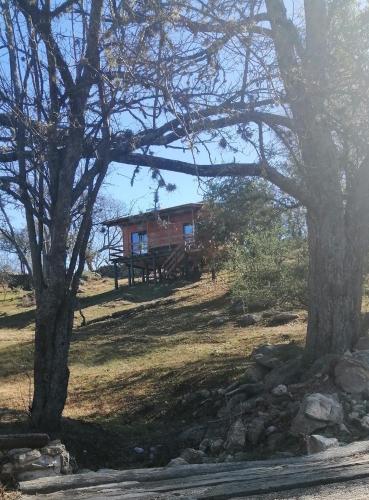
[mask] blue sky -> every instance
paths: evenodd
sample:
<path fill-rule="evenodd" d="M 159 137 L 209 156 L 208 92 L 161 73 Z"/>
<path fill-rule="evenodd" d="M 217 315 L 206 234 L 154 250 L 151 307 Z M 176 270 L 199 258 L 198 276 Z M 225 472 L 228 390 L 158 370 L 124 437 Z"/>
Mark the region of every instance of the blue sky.
<path fill-rule="evenodd" d="M 132 187 L 130 180 L 134 170 L 133 166 L 119 165 L 115 164 L 111 168 L 103 189 L 103 193 L 110 195 L 114 198 L 123 202 L 132 213 L 143 211 L 153 207 L 154 194 L 156 183 L 152 179 L 148 168 L 142 168 Z M 164 189 L 160 189 L 159 199 L 159 203 L 162 208 L 185 203 L 200 201 L 203 196 L 203 188 L 196 177 L 187 175 L 168 172 L 162 172 L 164 178 L 166 182 L 175 184 L 178 188 L 172 192 L 168 192 Z"/>

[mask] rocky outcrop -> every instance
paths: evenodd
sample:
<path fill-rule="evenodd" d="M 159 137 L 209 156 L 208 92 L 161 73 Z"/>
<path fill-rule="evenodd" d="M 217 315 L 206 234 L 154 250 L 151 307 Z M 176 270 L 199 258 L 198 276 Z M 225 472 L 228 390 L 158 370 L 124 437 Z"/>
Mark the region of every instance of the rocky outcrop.
<path fill-rule="evenodd" d="M 343 356 L 337 363 L 335 367 L 335 383 L 344 391 L 353 394 L 359 394 L 364 392 L 369 393 L 369 350 L 362 350 L 364 351 L 359 351 Z"/>
<path fill-rule="evenodd" d="M 13 480 L 18 481 L 26 481 L 36 479 L 43 477 L 57 476 L 63 474 L 68 474 L 72 472 L 70 456 L 65 447 L 59 440 L 49 442 L 45 447 L 39 449 L 23 448 L 18 448 L 2 451 L 0 457 L 1 469 L 0 478 L 5 481 Z"/>
<path fill-rule="evenodd" d="M 298 413 L 294 419 L 291 426 L 291 433 L 295 435 L 309 435 L 316 430 L 324 428 L 331 424 L 341 424 L 343 421 L 343 409 L 336 394 L 329 394 L 314 393 L 305 396 L 302 402 Z"/>
<path fill-rule="evenodd" d="M 282 343 L 274 345 L 268 344 L 260 346 L 252 352 L 245 366 L 245 372 L 227 387 L 203 392 L 203 399 L 198 391 L 181 399 L 188 405 L 191 401 L 194 406 L 192 414 L 198 416 L 206 429 L 201 427 L 202 440 L 196 447 L 204 453 L 203 462 L 224 462 L 253 459 L 255 455 L 266 456 L 289 456 L 308 452 L 315 453 L 343 443 L 367 438 L 369 430 L 369 351 L 365 349 L 343 355 L 329 355 L 322 357 L 306 368 L 298 346 L 292 343 Z"/>
<path fill-rule="evenodd" d="M 312 454 L 317 453 L 328 450 L 328 449 L 338 447 L 339 445 L 337 438 L 328 438 L 324 436 L 320 435 L 312 435 L 307 437 L 307 453 Z"/>

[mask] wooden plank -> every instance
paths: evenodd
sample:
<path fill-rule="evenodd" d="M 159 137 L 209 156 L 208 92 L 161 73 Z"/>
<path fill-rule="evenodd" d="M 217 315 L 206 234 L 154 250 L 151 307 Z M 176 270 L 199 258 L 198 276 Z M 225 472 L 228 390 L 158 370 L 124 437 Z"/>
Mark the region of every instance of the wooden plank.
<path fill-rule="evenodd" d="M 322 499 L 329 500 L 367 500 L 369 497 L 369 478 L 365 478 L 363 479 L 359 479 L 335 483 L 330 483 L 327 485 L 322 485 L 300 489 L 296 489 L 283 492 L 261 495 L 247 497 L 248 500 L 284 500 L 288 499 L 311 500 L 318 500 Z M 240 500 L 246 497 L 234 497 L 234 500 Z"/>
<path fill-rule="evenodd" d="M 37 448 L 41 448 L 45 446 L 49 443 L 50 439 L 48 435 L 43 433 L 26 433 L 24 434 L 16 434 L 0 435 L 0 450 L 4 450 L 16 448 L 30 448 L 32 449 Z"/>
<path fill-rule="evenodd" d="M 354 459 L 337 463 L 332 462 L 329 467 L 322 468 L 316 463 L 312 470 L 306 467 L 297 474 L 291 465 L 285 466 L 285 471 L 276 470 L 274 475 L 268 475 L 266 470 L 260 470 L 256 477 L 244 477 L 238 472 L 233 474 L 231 479 L 227 473 L 218 478 L 219 484 L 211 486 L 191 483 L 192 478 L 187 478 L 189 482 L 187 489 L 183 489 L 181 484 L 174 483 L 177 487 L 168 489 L 168 491 L 159 491 L 163 488 L 147 484 L 145 488 L 137 483 L 121 483 L 63 491 L 46 495 L 37 495 L 33 497 L 25 497 L 31 500 L 68 500 L 75 499 L 79 500 L 126 499 L 138 498 L 143 500 L 172 498 L 189 499 L 212 499 L 219 500 L 244 495 L 248 496 L 270 492 L 286 491 L 297 488 L 302 489 L 316 485 L 327 484 L 361 478 L 368 482 L 369 471 L 368 467 L 369 457 L 365 463 L 359 463 Z M 254 471 L 250 468 L 247 473 Z M 351 496 L 347 498 L 355 498 Z"/>
<path fill-rule="evenodd" d="M 20 483 L 20 488 L 24 493 L 33 494 L 37 492 L 48 493 L 63 490 L 94 486 L 101 484 L 116 483 L 124 481 L 135 481 L 146 482 L 161 481 L 178 478 L 185 478 L 190 476 L 233 471 L 251 469 L 255 472 L 256 469 L 289 465 L 293 466 L 296 465 L 305 466 L 316 463 L 321 463 L 327 460 L 334 460 L 352 456 L 352 455 L 369 453 L 369 441 L 364 441 L 337 448 L 334 448 L 318 454 L 307 456 L 283 459 L 247 462 L 208 464 L 201 464 L 162 468 L 140 469 L 136 469 L 121 471 L 114 471 L 94 472 L 83 474 L 45 478 Z"/>
<path fill-rule="evenodd" d="M 32 496 L 26 496 L 22 495 L 22 500 L 95 500 L 116 499 L 133 500 L 137 499 L 142 500 L 169 500 L 173 500 L 173 493 L 162 493 L 154 492 L 141 488 L 130 490 L 119 489 L 114 487 L 116 485 L 99 485 L 101 486 L 74 490 L 70 490 Z M 186 500 L 193 500 L 193 496 L 189 497 L 187 493 L 175 495 L 175 499 Z"/>
<path fill-rule="evenodd" d="M 156 493 L 144 491 L 124 492 L 120 492 L 116 490 L 100 489 L 100 491 L 94 492 L 80 492 L 77 496 L 66 496 L 68 492 L 62 492 L 44 495 L 30 496 L 22 496 L 22 500 L 70 500 L 74 499 L 81 500 L 104 500 L 108 499 L 111 500 L 116 499 L 129 500 L 133 500 L 137 499 L 142 500 L 146 500 L 163 499 L 168 498 L 168 495 L 160 495 Z M 73 490 L 74 495 L 76 490 Z M 180 495 L 179 498 L 183 498 Z"/>
<path fill-rule="evenodd" d="M 193 498 L 200 499 L 208 499 L 221 500 L 236 497 L 240 495 L 248 497 L 252 495 L 258 495 L 267 493 L 283 491 L 284 492 L 295 489 L 303 489 L 314 486 L 340 482 L 356 479 L 369 478 L 369 469 L 367 464 L 361 465 L 355 464 L 347 467 L 339 467 L 328 470 L 315 470 L 310 472 L 307 470 L 303 473 L 277 477 L 278 475 L 272 478 L 268 476 L 267 471 L 264 477 L 254 481 L 236 481 L 229 483 L 224 483 L 213 486 L 195 486 L 191 488 L 181 489 L 170 491 L 174 495 L 187 494 Z"/>
<path fill-rule="evenodd" d="M 270 467 L 252 468 L 243 470 L 218 473 L 203 475 L 192 476 L 181 479 L 175 479 L 149 483 L 145 483 L 146 487 L 155 491 L 162 492 L 195 487 L 214 486 L 212 485 L 242 482 L 247 481 L 250 487 L 256 486 L 256 491 L 258 491 L 259 485 L 264 483 L 267 476 L 269 482 L 273 484 L 278 480 L 282 480 L 287 482 L 292 481 L 292 483 L 307 474 L 312 475 L 316 475 L 325 473 L 333 478 L 336 474 L 340 475 L 340 471 L 355 467 L 366 467 L 368 477 L 369 475 L 369 455 L 364 459 L 351 459 L 318 463 L 307 466 L 305 465 L 296 466 L 290 465 L 274 467 Z"/>

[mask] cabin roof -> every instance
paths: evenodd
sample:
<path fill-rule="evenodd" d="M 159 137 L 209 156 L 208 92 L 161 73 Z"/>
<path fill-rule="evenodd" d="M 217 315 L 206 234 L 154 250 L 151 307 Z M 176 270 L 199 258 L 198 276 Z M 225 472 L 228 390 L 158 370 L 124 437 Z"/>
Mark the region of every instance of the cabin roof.
<path fill-rule="evenodd" d="M 169 214 L 175 214 L 184 213 L 188 212 L 192 210 L 199 210 L 204 204 L 200 202 L 198 203 L 189 203 L 171 207 L 147 211 L 138 214 L 121 217 L 105 221 L 102 224 L 106 226 L 125 225 L 135 224 L 144 221 L 151 220 L 155 219 L 158 214 L 161 216 Z"/>

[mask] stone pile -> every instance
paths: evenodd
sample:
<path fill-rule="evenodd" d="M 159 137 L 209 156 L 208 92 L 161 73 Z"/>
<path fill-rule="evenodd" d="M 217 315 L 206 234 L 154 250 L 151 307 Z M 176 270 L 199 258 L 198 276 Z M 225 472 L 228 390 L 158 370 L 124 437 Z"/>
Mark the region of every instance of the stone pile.
<path fill-rule="evenodd" d="M 197 425 L 184 430 L 179 437 L 179 445 L 182 450 L 181 456 L 173 460 L 171 464 L 199 463 L 247 460 L 256 458 L 290 456 L 305 453 L 314 453 L 361 439 L 369 439 L 369 341 L 361 339 L 356 350 L 343 356 L 327 356 L 318 360 L 310 367 L 305 366 L 296 346 L 290 344 L 264 345 L 254 350 L 242 376 L 228 387 L 209 391 L 205 389 L 185 395 L 180 404 L 184 412 L 192 411 L 192 417 L 196 417 Z"/>
<path fill-rule="evenodd" d="M 59 440 L 51 441 L 44 447 L 39 449 L 23 448 L 18 448 L 0 451 L 0 478 L 3 483 L 10 482 L 26 481 L 40 478 L 72 473 L 72 468 L 70 456 L 65 447 Z"/>

